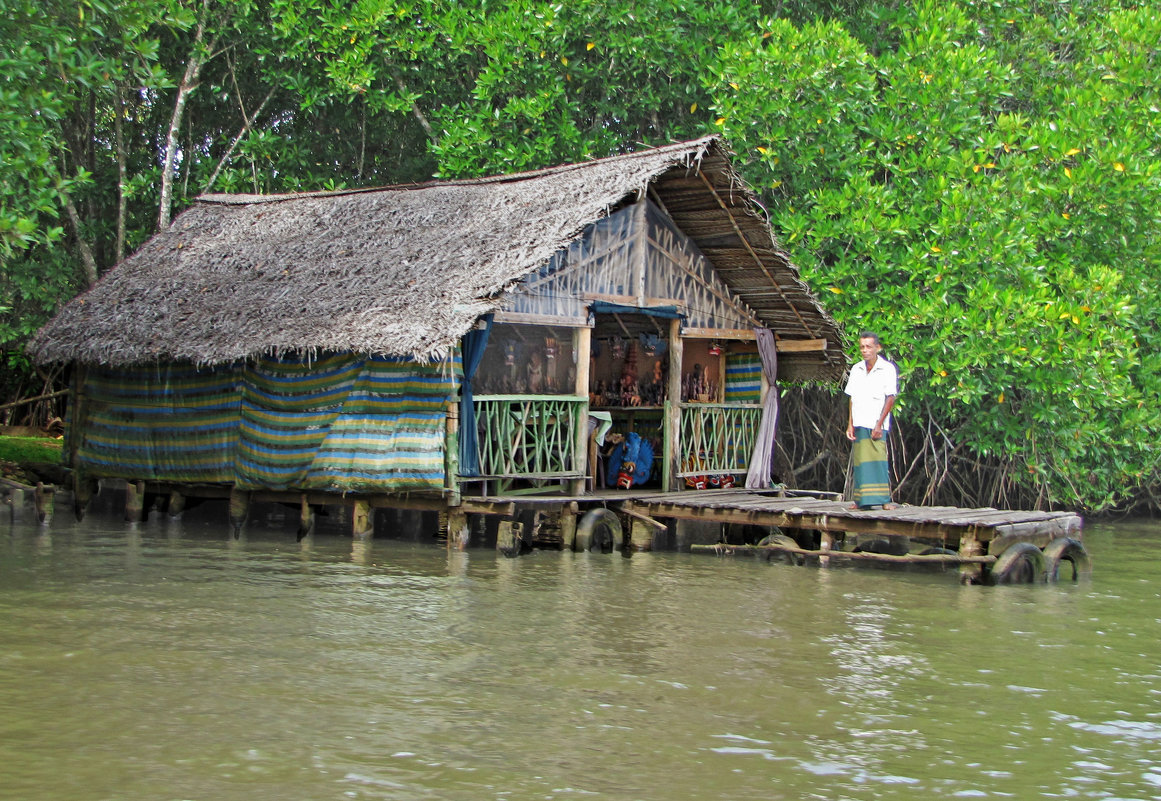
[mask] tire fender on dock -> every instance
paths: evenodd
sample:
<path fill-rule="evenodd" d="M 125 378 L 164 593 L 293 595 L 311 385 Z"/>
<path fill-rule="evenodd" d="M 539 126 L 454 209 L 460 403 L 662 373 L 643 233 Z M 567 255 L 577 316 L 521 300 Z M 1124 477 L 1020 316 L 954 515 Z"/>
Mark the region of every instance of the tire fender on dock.
<path fill-rule="evenodd" d="M 992 566 L 988 574 L 988 584 L 1020 583 L 1037 583 L 1044 580 L 1046 569 L 1045 555 L 1038 547 L 1028 542 L 1017 542 L 1006 548 Z"/>
<path fill-rule="evenodd" d="M 1057 581 L 1059 577 L 1059 570 L 1062 562 L 1069 562 L 1072 566 L 1072 580 L 1075 581 L 1092 573 L 1092 563 L 1087 551 L 1081 542 L 1069 537 L 1060 537 L 1052 541 L 1044 549 L 1043 554 L 1046 565 L 1046 581 Z"/>
<path fill-rule="evenodd" d="M 768 534 L 756 544 L 761 547 L 770 546 L 780 546 L 792 548 L 800 548 L 798 542 L 788 535 L 780 533 Z M 771 549 L 766 555 L 766 561 L 783 561 L 791 565 L 803 565 L 806 558 L 794 552 Z"/>
<path fill-rule="evenodd" d="M 574 551 L 588 551 L 611 552 L 619 544 L 623 546 L 623 529 L 619 516 L 608 508 L 594 508 L 585 513 L 578 522 L 574 542 Z"/>

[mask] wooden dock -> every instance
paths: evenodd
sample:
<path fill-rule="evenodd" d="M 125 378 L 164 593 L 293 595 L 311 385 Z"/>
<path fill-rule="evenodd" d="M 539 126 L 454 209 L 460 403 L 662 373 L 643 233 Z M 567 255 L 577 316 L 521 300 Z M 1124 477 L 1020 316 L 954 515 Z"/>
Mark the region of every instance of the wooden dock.
<path fill-rule="evenodd" d="M 835 493 L 732 488 L 676 492 L 603 490 L 582 496 L 532 495 L 463 499 L 467 511 L 485 511 L 476 504 L 486 503 L 490 513 L 518 516 L 520 510 L 569 504 L 581 520 L 576 530 L 585 529 L 584 518 L 590 517 L 590 525 L 616 525 L 614 514 L 624 521 L 623 547 L 634 550 L 651 550 L 659 535 L 682 529 L 690 521 L 700 524 L 700 543 L 690 542 L 690 551 L 722 554 L 747 552 L 791 554 L 827 563 L 833 559 L 855 559 L 888 562 L 940 562 L 960 566 L 962 581 L 1030 581 L 1055 577 L 1062 562 L 1071 564 L 1074 578 L 1092 569 L 1081 541 L 1083 521 L 1076 513 L 939 506 L 901 506 L 891 509 L 853 509 Z M 752 527 L 748 543 L 725 536 L 728 525 Z M 574 545 L 566 535 L 564 547 Z"/>
<path fill-rule="evenodd" d="M 1080 536 L 1083 518 L 1071 512 L 1046 512 L 936 506 L 901 506 L 891 510 L 878 509 L 856 510 L 837 498 L 814 495 L 790 495 L 776 491 L 730 489 L 636 495 L 618 504 L 624 510 L 658 518 L 702 520 L 827 532 L 859 533 L 906 537 L 956 550 L 965 538 L 988 544 L 994 540 L 1028 541 L 1043 547 L 1053 539 L 1063 536 Z"/>
<path fill-rule="evenodd" d="M 671 493 L 638 494 L 615 505 L 636 520 L 698 520 L 773 528 L 792 536 L 755 548 L 777 550 L 829 560 L 836 557 L 876 559 L 883 561 L 943 561 L 960 564 L 964 582 L 974 583 L 982 580 L 985 565 L 998 576 L 1012 574 L 1032 580 L 1044 576 L 1054 577 L 1062 559 L 1071 563 L 1074 576 L 1092 569 L 1081 544 L 1083 520 L 1072 512 L 1029 511 L 939 506 L 901 506 L 891 509 L 854 509 L 833 494 L 732 489 Z M 878 539 L 891 546 L 876 554 L 856 543 L 861 539 L 865 545 Z M 701 548 L 718 553 L 738 551 L 737 545 L 708 545 Z"/>

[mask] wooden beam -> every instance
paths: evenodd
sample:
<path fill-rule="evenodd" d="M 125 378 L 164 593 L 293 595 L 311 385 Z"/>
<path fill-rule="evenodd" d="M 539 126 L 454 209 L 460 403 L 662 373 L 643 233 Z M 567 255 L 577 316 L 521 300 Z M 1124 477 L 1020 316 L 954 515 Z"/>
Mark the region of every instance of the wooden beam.
<path fill-rule="evenodd" d="M 588 327 L 587 321 L 583 318 L 554 315 L 539 315 L 527 313 L 501 312 L 494 312 L 493 323 L 498 323 L 524 325 L 534 325 L 579 328 Z"/>
<path fill-rule="evenodd" d="M 828 344 L 826 339 L 809 339 L 805 340 L 785 339 L 778 339 L 776 342 L 776 350 L 781 353 L 818 352 L 827 350 Z"/>
<path fill-rule="evenodd" d="M 743 329 L 690 328 L 685 328 L 681 333 L 682 338 L 689 339 L 748 340 L 753 341 L 757 339 L 753 328 Z"/>
<path fill-rule="evenodd" d="M 784 290 L 755 251 L 742 231 L 737 222 L 730 207 L 726 204 L 703 171 L 699 169 L 698 174 L 721 208 L 725 211 L 733 229 L 746 249 L 753 258 L 758 267 L 766 276 L 773 286 L 778 292 L 806 331 L 813 336 L 818 335 L 804 319 L 797 308 L 785 295 Z"/>

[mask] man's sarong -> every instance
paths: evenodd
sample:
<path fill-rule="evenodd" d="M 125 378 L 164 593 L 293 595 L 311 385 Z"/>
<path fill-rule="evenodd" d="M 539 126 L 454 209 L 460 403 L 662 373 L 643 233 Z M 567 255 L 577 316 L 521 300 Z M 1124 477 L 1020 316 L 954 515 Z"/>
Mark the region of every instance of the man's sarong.
<path fill-rule="evenodd" d="M 886 431 L 880 440 L 871 439 L 871 429 L 863 427 L 855 427 L 856 440 L 853 447 L 854 481 L 853 501 L 860 508 L 891 503 L 886 436 Z"/>

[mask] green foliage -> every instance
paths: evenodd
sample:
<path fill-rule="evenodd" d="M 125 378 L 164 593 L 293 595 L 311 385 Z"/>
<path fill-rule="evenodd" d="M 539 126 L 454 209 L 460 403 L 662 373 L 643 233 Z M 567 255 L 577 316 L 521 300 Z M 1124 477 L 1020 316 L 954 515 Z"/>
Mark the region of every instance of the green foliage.
<path fill-rule="evenodd" d="M 7 462 L 21 465 L 41 463 L 56 464 L 60 462 L 62 447 L 62 440 L 37 437 L 20 437 L 0 436 L 0 462 Z"/>
<path fill-rule="evenodd" d="M 774 221 L 812 285 L 822 290 L 834 315 L 850 330 L 878 329 L 907 378 L 899 415 L 931 416 L 956 432 L 970 454 L 1022 465 L 1020 480 L 1059 504 L 1100 509 L 1158 481 L 1161 375 L 1155 353 L 1160 303 L 1137 288 L 1154 285 L 1161 256 L 1158 97 L 1155 80 L 1161 34 L 1155 14 L 1143 9 L 1056 20 L 1014 6 L 920 3 L 897 9 L 891 23 L 901 34 L 896 48 L 873 55 L 837 23 L 815 23 L 799 28 L 774 20 L 749 41 L 728 43 L 707 82 L 716 99 L 722 128 L 748 160 L 748 175 L 771 198 Z M 1036 33 L 1032 39 L 1015 30 L 1020 25 Z"/>
<path fill-rule="evenodd" d="M 0 347 L 9 365 L 19 365 L 18 345 L 63 301 L 87 285 L 86 251 L 102 272 L 151 234 L 158 218 L 164 150 L 186 68 L 199 66 L 176 129 L 172 206 L 178 212 L 204 191 L 269 192 L 375 185 L 531 169 L 722 131 L 746 177 L 763 196 L 778 235 L 845 330 L 879 329 L 907 378 L 899 418 L 937 421 L 968 457 L 999 466 L 1031 496 L 1076 507 L 1107 508 L 1161 484 L 1156 442 L 1161 434 L 1161 304 L 1152 293 L 1159 261 L 1159 19 L 1156 3 L 969 0 L 891 4 L 812 0 L 751 4 L 712 0 L 510 0 L 363 0 L 349 4 L 312 0 L 119 0 L 0 0 Z"/>

